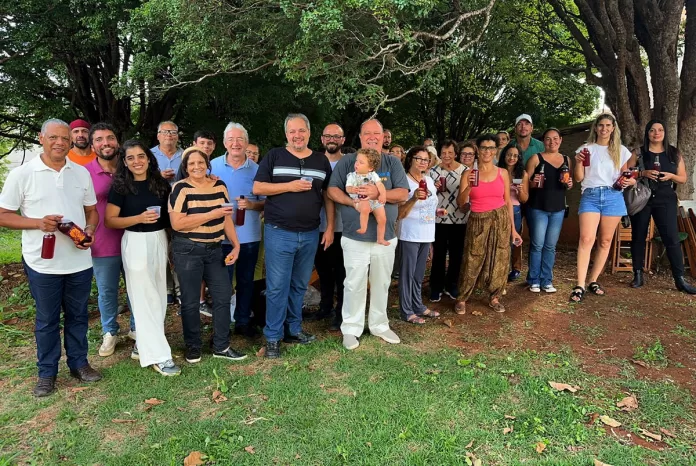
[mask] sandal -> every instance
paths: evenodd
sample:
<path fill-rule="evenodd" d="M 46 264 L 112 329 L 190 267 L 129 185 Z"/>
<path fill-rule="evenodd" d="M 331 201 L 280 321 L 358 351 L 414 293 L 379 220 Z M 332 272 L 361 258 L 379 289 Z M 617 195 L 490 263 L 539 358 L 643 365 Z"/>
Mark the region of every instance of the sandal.
<path fill-rule="evenodd" d="M 504 306 L 498 301 L 494 302 L 493 301 L 489 302 L 489 307 L 491 307 L 495 312 L 500 313 L 504 313 L 506 310 Z"/>
<path fill-rule="evenodd" d="M 569 301 L 572 303 L 578 303 L 582 301 L 584 297 L 585 293 L 585 289 L 584 288 L 580 286 L 575 286 L 577 287 L 574 287 L 570 296 Z"/>
<path fill-rule="evenodd" d="M 604 296 L 606 293 L 599 283 L 595 282 L 591 282 L 588 286 L 588 290 L 590 291 L 594 294 L 600 296 Z"/>
<path fill-rule="evenodd" d="M 436 318 L 440 316 L 440 313 L 427 308 L 426 309 L 423 313 L 419 314 L 419 316 L 423 317 Z"/>
<path fill-rule="evenodd" d="M 408 317 L 409 318 L 403 319 L 404 321 L 409 323 L 421 325 L 426 323 L 425 319 L 415 314 L 413 314 Z"/>
<path fill-rule="evenodd" d="M 466 302 L 464 301 L 457 301 L 454 308 L 455 313 L 459 315 L 465 315 L 466 313 Z"/>

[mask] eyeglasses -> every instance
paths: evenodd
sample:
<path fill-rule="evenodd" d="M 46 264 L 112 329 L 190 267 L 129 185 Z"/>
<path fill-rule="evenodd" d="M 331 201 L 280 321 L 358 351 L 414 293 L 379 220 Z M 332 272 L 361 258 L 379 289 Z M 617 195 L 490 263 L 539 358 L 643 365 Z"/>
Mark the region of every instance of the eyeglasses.
<path fill-rule="evenodd" d="M 461 155 L 461 157 L 474 157 L 475 155 L 475 153 L 473 152 L 462 152 Z"/>
<path fill-rule="evenodd" d="M 481 146 L 478 148 L 479 152 L 489 152 L 496 151 L 498 147 L 494 146 Z"/>
<path fill-rule="evenodd" d="M 170 135 L 177 135 L 179 131 L 175 130 L 161 130 L 157 132 L 159 133 L 157 134 Z"/>
<path fill-rule="evenodd" d="M 339 140 L 345 137 L 342 135 L 323 134 L 322 137 L 323 138 L 329 140 Z"/>
<path fill-rule="evenodd" d="M 246 140 L 245 138 L 241 137 L 233 138 L 235 137 L 230 137 L 225 139 L 225 142 L 229 143 L 232 142 L 236 142 L 240 144 L 242 144 L 247 141 Z"/>
<path fill-rule="evenodd" d="M 413 160 L 417 162 L 425 163 L 429 163 L 431 161 L 427 158 L 425 158 L 413 157 Z"/>

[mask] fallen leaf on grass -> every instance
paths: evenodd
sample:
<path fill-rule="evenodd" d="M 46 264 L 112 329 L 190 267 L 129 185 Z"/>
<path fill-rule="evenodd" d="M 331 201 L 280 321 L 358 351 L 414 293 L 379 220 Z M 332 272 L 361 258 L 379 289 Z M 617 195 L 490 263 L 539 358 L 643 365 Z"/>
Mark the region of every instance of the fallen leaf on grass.
<path fill-rule="evenodd" d="M 255 454 L 255 448 L 253 446 L 249 445 L 244 448 L 245 451 L 251 454 Z"/>
<path fill-rule="evenodd" d="M 633 360 L 630 361 L 633 362 L 635 364 L 645 368 L 649 368 L 649 365 L 646 363 L 642 361 L 633 359 Z"/>
<path fill-rule="evenodd" d="M 478 311 L 475 310 L 470 313 L 475 316 L 479 316 L 483 315 L 483 313 L 479 311 Z"/>
<path fill-rule="evenodd" d="M 568 384 L 562 383 L 553 382 L 549 381 L 549 385 L 556 390 L 561 391 L 567 390 L 568 391 L 572 393 L 574 393 L 580 389 L 580 387 L 576 386 L 572 386 Z"/>
<path fill-rule="evenodd" d="M 599 418 L 599 414 L 597 413 L 592 413 L 588 416 L 590 416 L 590 418 L 587 424 L 589 426 L 593 425 L 598 418 Z"/>
<path fill-rule="evenodd" d="M 227 397 L 223 395 L 223 393 L 219 390 L 215 390 L 212 395 L 212 400 L 216 403 L 227 401 Z"/>
<path fill-rule="evenodd" d="M 205 464 L 204 459 L 205 455 L 198 451 L 192 451 L 184 460 L 184 466 L 199 466 Z"/>
<path fill-rule="evenodd" d="M 134 419 L 112 419 L 112 422 L 115 423 L 119 424 L 130 423 L 134 423 L 137 421 Z"/>
<path fill-rule="evenodd" d="M 543 442 L 538 442 L 536 445 L 535 449 L 537 453 L 541 454 L 546 448 L 546 444 Z"/>
<path fill-rule="evenodd" d="M 506 435 L 510 433 L 512 433 L 514 428 L 511 426 L 512 427 L 507 427 L 503 429 L 503 434 Z"/>
<path fill-rule="evenodd" d="M 473 453 L 467 452 L 466 455 L 467 460 L 467 464 L 469 464 L 472 466 L 482 466 L 482 460 L 476 457 Z"/>
<path fill-rule="evenodd" d="M 453 323 L 451 319 L 444 319 L 443 322 L 443 324 L 450 328 L 452 328 L 453 327 Z"/>
<path fill-rule="evenodd" d="M 602 423 L 611 427 L 618 427 L 622 425 L 621 423 L 610 417 L 606 415 L 603 415 L 599 417 L 599 418 Z"/>
<path fill-rule="evenodd" d="M 71 390 L 72 393 L 76 393 L 84 391 L 89 389 L 91 387 L 72 387 Z"/>
<path fill-rule="evenodd" d="M 474 443 L 474 440 L 470 441 L 465 447 L 465 449 L 468 449 L 472 447 Z"/>
<path fill-rule="evenodd" d="M 156 398 L 151 398 L 144 401 L 147 404 L 153 406 L 159 405 L 164 403 L 165 402 Z"/>
<path fill-rule="evenodd" d="M 645 436 L 657 441 L 662 441 L 662 436 L 658 434 L 653 433 L 644 429 L 639 429 L 640 433 Z"/>
<path fill-rule="evenodd" d="M 517 418 L 514 416 L 508 415 L 504 415 L 504 418 L 507 419 L 511 420 L 515 420 Z"/>
<path fill-rule="evenodd" d="M 664 428 L 659 428 L 660 432 L 671 438 L 676 438 L 676 435 L 672 432 Z"/>
<path fill-rule="evenodd" d="M 259 357 L 263 357 L 265 354 L 266 350 L 265 346 L 263 346 L 256 352 L 256 356 Z"/>
<path fill-rule="evenodd" d="M 611 465 L 603 462 L 596 459 L 594 459 L 594 466 L 613 466 Z"/>
<path fill-rule="evenodd" d="M 621 409 L 621 410 L 629 412 L 638 408 L 638 403 L 636 398 L 633 394 L 629 396 L 624 398 L 615 405 Z"/>
<path fill-rule="evenodd" d="M 14 317 L 1 322 L 5 325 L 14 325 L 18 323 L 19 322 L 19 318 L 18 317 Z"/>

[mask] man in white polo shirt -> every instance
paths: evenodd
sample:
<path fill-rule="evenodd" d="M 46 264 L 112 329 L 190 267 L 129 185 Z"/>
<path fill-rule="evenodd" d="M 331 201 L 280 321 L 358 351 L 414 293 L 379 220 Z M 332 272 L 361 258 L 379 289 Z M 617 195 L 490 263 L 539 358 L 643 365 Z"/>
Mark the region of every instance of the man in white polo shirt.
<path fill-rule="evenodd" d="M 39 139 L 44 151 L 40 156 L 10 172 L 0 195 L 0 227 L 22 230 L 22 257 L 31 292 L 36 304 L 35 336 L 37 345 L 38 381 L 33 391 L 35 396 L 47 396 L 54 392 L 59 360 L 61 356 L 60 323 L 61 308 L 64 313 L 64 343 L 70 375 L 84 382 L 92 382 L 101 379 L 101 375 L 89 365 L 87 358 L 88 303 L 93 272 L 91 255 L 89 249 L 91 242 L 79 247 L 66 235 L 57 231 L 58 225 L 68 219 L 84 229 L 86 234 L 93 238 L 98 219 L 95 194 L 89 171 L 66 158 L 70 145 L 70 132 L 68 124 L 60 120 L 50 119 L 43 123 Z M 42 258 L 42 243 L 48 234 L 56 234 L 53 258 Z"/>

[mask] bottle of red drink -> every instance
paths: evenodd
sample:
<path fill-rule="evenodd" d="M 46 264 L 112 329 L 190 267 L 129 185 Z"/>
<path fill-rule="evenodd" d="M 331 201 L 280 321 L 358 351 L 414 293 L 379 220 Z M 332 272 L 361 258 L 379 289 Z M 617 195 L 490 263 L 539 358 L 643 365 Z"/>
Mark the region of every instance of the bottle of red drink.
<path fill-rule="evenodd" d="M 564 161 L 560 169 L 559 179 L 560 183 L 565 185 L 566 187 L 570 180 L 570 173 L 568 165 L 566 164 L 564 159 Z"/>
<path fill-rule="evenodd" d="M 639 178 L 639 174 L 640 172 L 638 167 L 631 167 L 630 169 L 632 178 L 637 179 Z"/>
<path fill-rule="evenodd" d="M 83 229 L 70 220 L 64 217 L 58 225 L 58 230 L 66 235 L 71 238 L 75 245 L 83 246 L 83 245 L 92 241 L 92 238 L 85 233 Z"/>
<path fill-rule="evenodd" d="M 41 257 L 43 259 L 52 259 L 54 256 L 55 247 L 55 243 L 56 239 L 54 233 L 45 233 L 42 244 Z"/>
<path fill-rule="evenodd" d="M 541 167 L 540 171 L 538 174 L 538 179 L 535 184 L 535 188 L 541 189 L 544 187 L 545 179 L 544 168 L 545 170 L 545 164 L 542 164 Z"/>
<path fill-rule="evenodd" d="M 245 209 L 243 209 L 237 208 L 235 212 L 235 217 L 234 221 L 235 225 L 239 226 L 243 226 L 245 222 Z M 245 199 L 245 195 L 240 195 L 240 200 L 241 200 Z"/>
<path fill-rule="evenodd" d="M 631 170 L 627 170 L 623 172 L 622 172 L 621 176 L 617 179 L 613 186 L 615 190 L 622 190 L 623 188 L 622 182 L 631 178 L 632 176 L 632 172 Z"/>
<path fill-rule="evenodd" d="M 437 190 L 442 193 L 446 192 L 446 177 L 442 176 L 439 179 L 440 184 L 440 188 Z"/>
<path fill-rule="evenodd" d="M 478 187 L 479 183 L 479 172 L 477 162 L 475 159 L 472 171 L 471 171 L 473 176 L 474 174 L 474 179 L 470 183 L 472 187 Z"/>
<path fill-rule="evenodd" d="M 590 166 L 590 152 L 588 147 L 586 146 L 585 145 L 581 151 L 584 157 L 583 162 L 583 166 L 586 167 Z"/>
<path fill-rule="evenodd" d="M 422 172 L 422 178 L 419 182 L 419 189 L 423 190 L 427 197 L 428 191 L 427 183 L 426 181 L 424 172 Z"/>
<path fill-rule="evenodd" d="M 658 155 L 656 156 L 654 160 L 653 166 L 653 170 L 659 172 L 661 171 L 661 166 Z"/>

